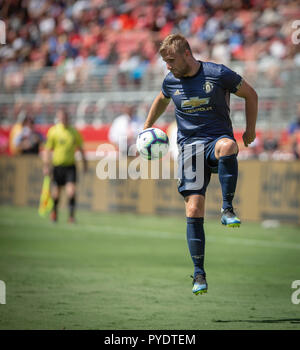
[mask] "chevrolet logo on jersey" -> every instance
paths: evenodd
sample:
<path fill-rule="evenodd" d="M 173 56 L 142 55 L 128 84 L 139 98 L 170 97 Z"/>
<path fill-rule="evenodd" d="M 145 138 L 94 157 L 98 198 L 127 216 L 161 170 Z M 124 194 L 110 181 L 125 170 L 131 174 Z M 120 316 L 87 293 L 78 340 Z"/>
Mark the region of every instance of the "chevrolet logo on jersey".
<path fill-rule="evenodd" d="M 199 107 L 199 106 L 208 104 L 210 100 L 210 98 L 202 98 L 196 97 L 191 97 L 189 100 L 185 100 L 181 101 L 181 108 L 192 108 Z"/>

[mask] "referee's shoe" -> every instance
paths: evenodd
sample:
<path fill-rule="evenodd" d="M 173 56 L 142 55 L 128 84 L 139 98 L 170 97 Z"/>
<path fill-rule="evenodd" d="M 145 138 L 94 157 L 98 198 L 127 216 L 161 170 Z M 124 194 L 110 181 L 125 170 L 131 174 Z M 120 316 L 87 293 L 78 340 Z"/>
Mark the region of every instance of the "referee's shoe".
<path fill-rule="evenodd" d="M 224 209 L 221 209 L 222 216 L 221 219 L 221 223 L 226 226 L 229 227 L 240 227 L 241 221 L 236 215 L 233 209 L 234 208 L 228 208 Z"/>

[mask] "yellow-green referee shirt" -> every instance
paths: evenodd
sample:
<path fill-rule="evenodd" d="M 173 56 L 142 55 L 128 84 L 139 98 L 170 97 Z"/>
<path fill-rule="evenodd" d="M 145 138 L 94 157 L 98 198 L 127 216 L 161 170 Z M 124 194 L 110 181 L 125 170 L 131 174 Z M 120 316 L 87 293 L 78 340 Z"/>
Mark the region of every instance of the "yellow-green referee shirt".
<path fill-rule="evenodd" d="M 66 127 L 60 122 L 49 129 L 47 135 L 47 139 L 45 147 L 46 148 L 53 151 L 52 162 L 54 166 L 69 166 L 75 164 L 75 152 L 77 148 L 82 146 L 83 142 L 82 138 L 79 132 L 74 128 L 70 126 Z"/>

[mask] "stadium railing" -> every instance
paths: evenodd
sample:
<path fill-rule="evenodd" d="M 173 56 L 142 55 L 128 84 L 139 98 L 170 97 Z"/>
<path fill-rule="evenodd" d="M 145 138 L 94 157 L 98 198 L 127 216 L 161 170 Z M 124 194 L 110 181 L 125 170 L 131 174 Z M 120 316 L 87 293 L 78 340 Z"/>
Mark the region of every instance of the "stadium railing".
<path fill-rule="evenodd" d="M 38 123 L 45 124 L 54 123 L 54 113 L 58 105 L 63 105 L 69 110 L 74 122 L 81 124 L 99 125 L 109 123 L 119 114 L 121 105 L 125 103 L 133 103 L 139 106 L 140 117 L 144 118 L 148 108 L 161 87 L 162 80 L 166 72 L 163 66 L 149 66 L 139 80 L 135 79 L 132 71 L 121 72 L 117 65 L 112 66 L 102 65 L 95 68 L 87 65 L 78 70 L 59 67 L 49 67 L 36 70 L 29 70 L 23 71 L 17 69 L 11 71 L 0 70 L 0 125 L 11 125 L 16 121 L 17 115 L 21 110 L 27 111 L 35 116 Z M 300 87 L 298 83 L 300 79 L 300 68 L 292 61 L 285 61 L 279 62 L 273 61 L 267 65 L 253 62 L 233 62 L 228 66 L 243 75 L 256 89 L 259 96 L 259 111 L 258 126 L 262 128 L 285 128 L 296 116 L 296 106 L 300 99 Z M 242 100 L 233 95 L 231 102 L 231 116 L 234 126 L 238 128 L 244 126 L 244 105 Z M 159 122 L 165 123 L 173 120 L 173 109 L 172 103 Z"/>

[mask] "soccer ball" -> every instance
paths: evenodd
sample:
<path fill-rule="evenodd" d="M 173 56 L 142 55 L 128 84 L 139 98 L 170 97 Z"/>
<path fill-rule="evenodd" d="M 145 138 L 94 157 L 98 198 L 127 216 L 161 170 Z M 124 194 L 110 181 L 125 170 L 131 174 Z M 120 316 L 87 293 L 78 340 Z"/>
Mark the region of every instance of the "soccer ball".
<path fill-rule="evenodd" d="M 160 129 L 156 128 L 148 128 L 143 131 L 138 135 L 136 144 L 138 152 L 139 152 L 142 158 L 150 160 L 159 159 L 163 157 L 168 151 L 169 145 L 169 140 L 167 134 Z"/>

